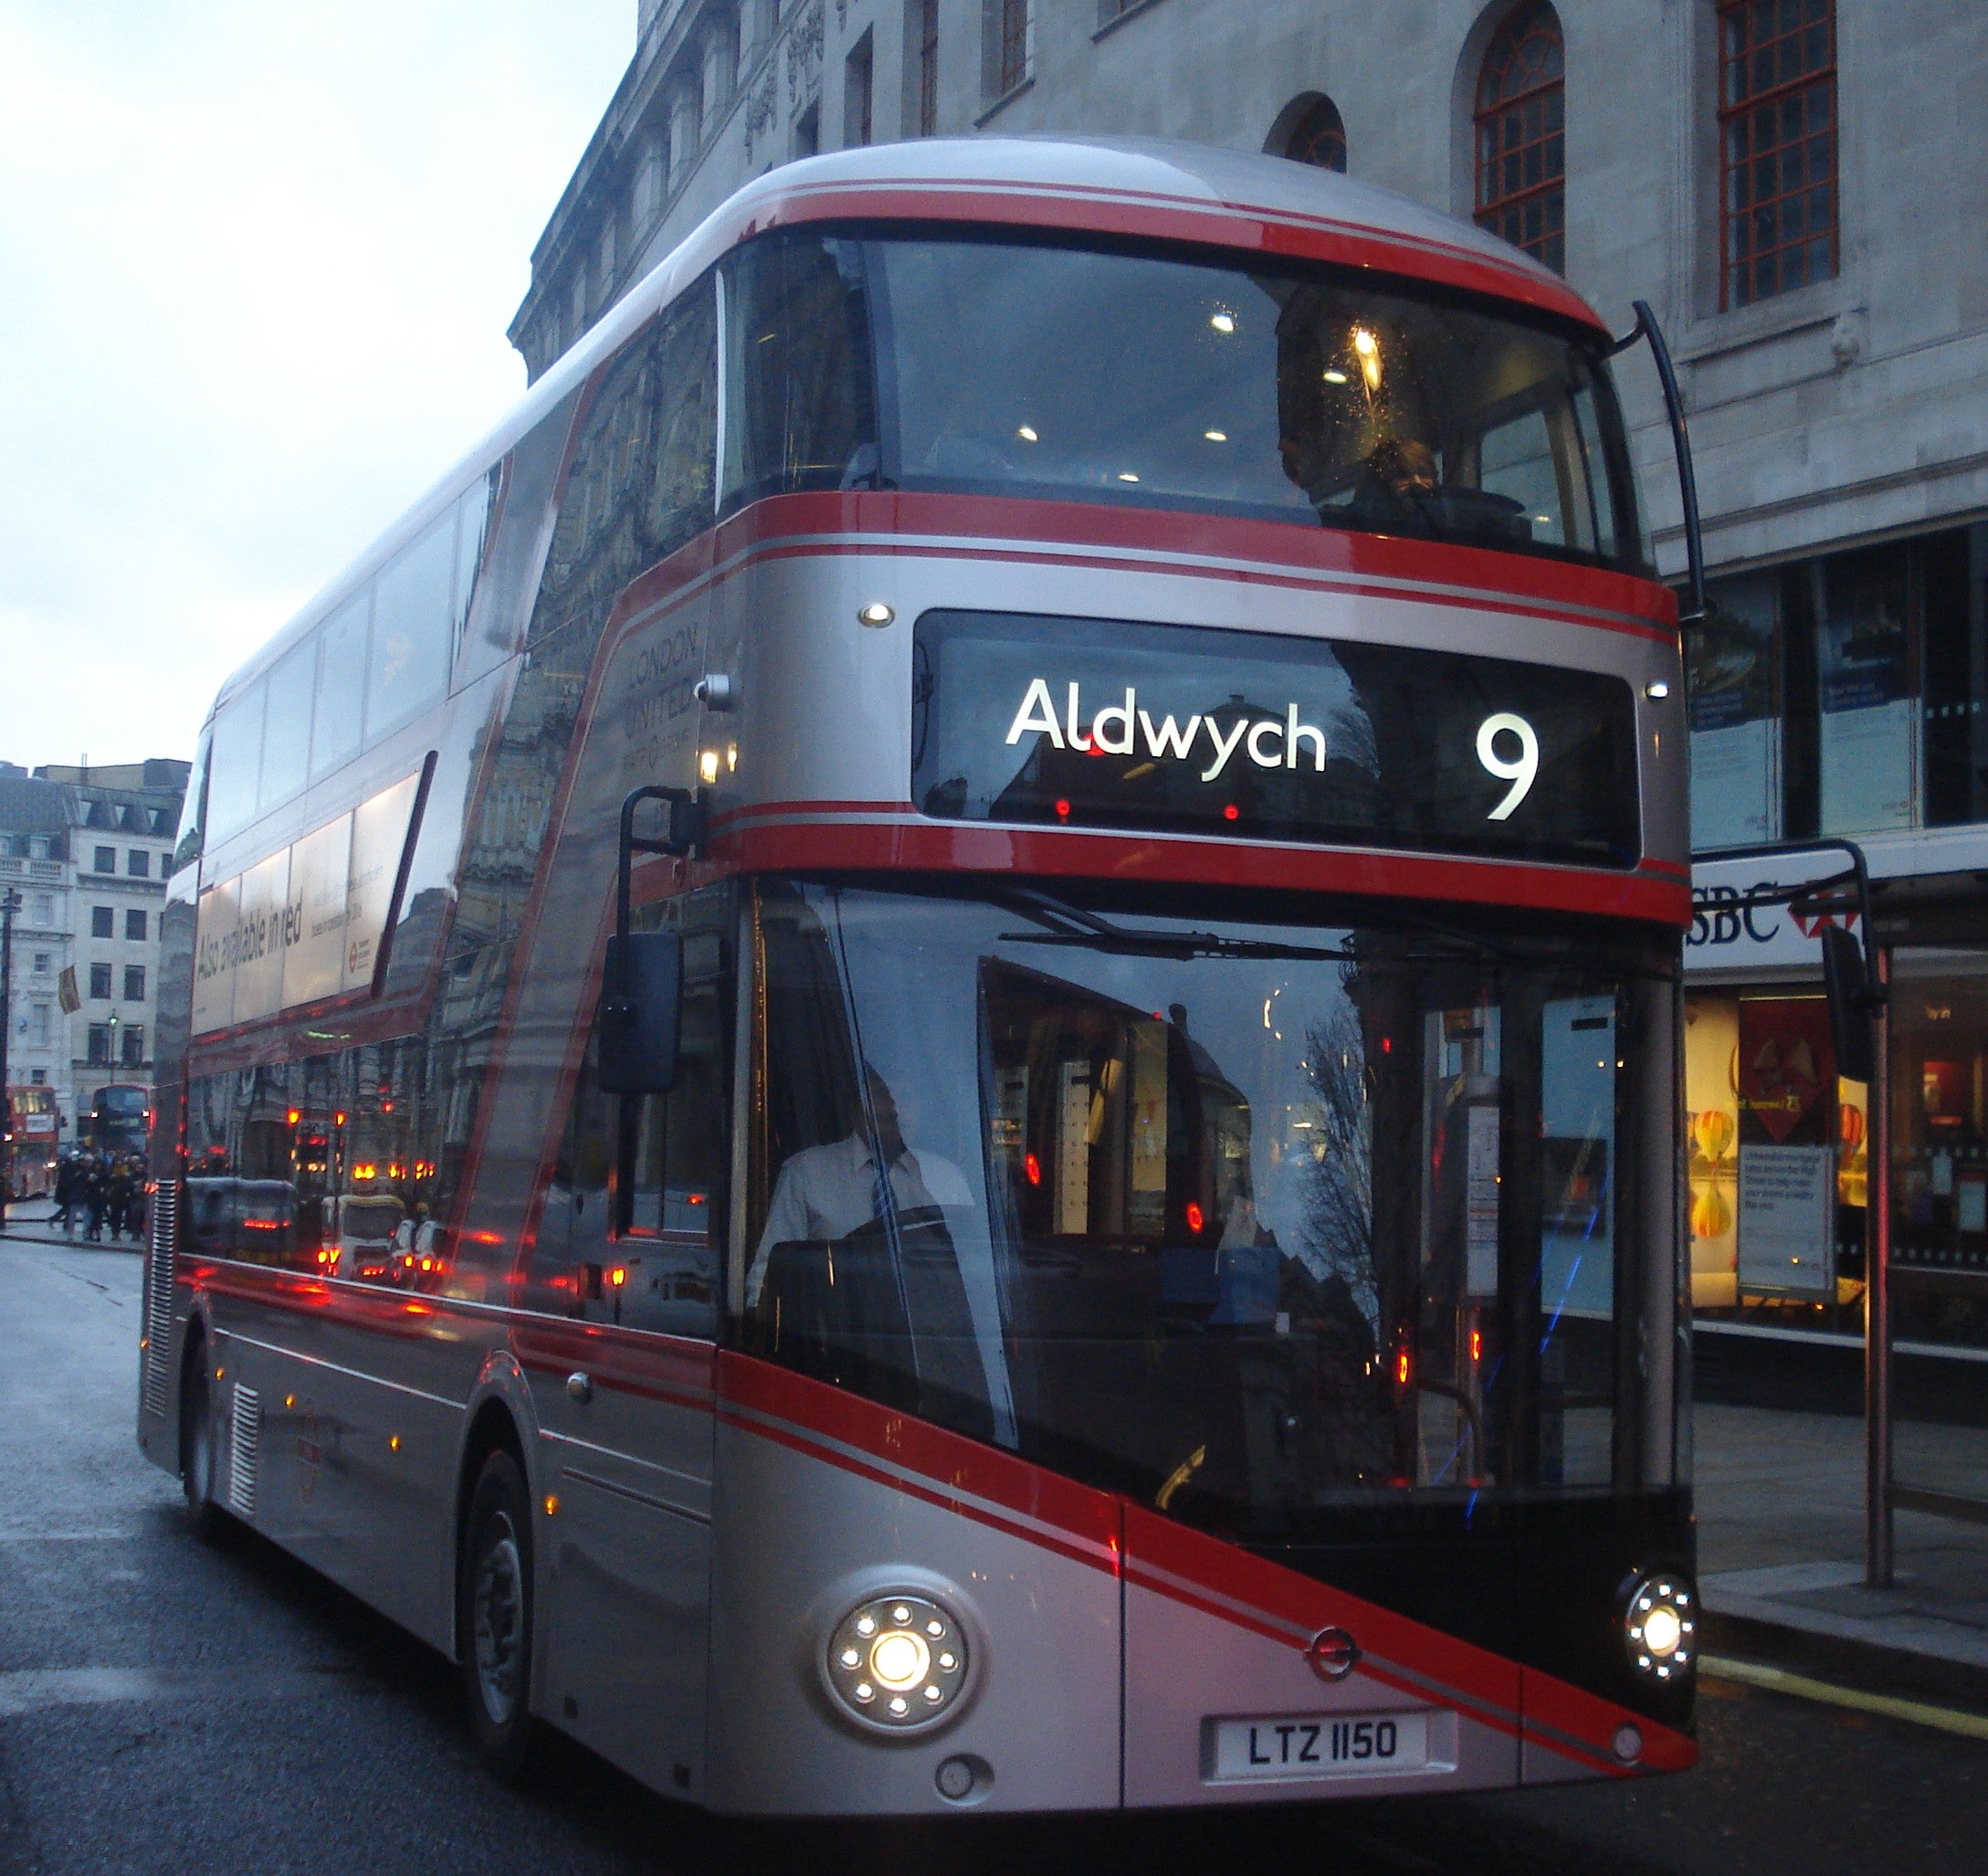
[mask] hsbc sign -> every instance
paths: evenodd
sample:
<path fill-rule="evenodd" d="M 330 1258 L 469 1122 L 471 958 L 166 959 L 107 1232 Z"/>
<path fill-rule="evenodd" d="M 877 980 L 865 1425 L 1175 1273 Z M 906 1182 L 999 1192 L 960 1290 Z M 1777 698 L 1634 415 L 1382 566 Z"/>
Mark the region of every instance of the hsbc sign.
<path fill-rule="evenodd" d="M 1787 902 L 1760 904 L 1759 898 L 1798 884 L 1809 874 L 1783 879 L 1760 873 L 1758 860 L 1702 864 L 1693 869 L 1693 921 L 1686 937 L 1686 972 L 1769 968 L 1820 970 L 1820 933 L 1825 924 L 1846 922 L 1855 929 L 1857 919 L 1799 913 Z"/>

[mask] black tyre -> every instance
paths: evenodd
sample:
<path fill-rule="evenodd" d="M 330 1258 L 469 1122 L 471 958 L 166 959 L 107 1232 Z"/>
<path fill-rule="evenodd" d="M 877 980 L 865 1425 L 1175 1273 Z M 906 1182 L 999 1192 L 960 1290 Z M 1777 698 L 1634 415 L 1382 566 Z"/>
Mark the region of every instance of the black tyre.
<path fill-rule="evenodd" d="M 519 1465 L 508 1452 L 498 1451 L 487 1458 L 471 1499 L 459 1565 L 458 1597 L 460 1657 L 469 1726 L 479 1754 L 494 1776 L 513 1782 L 526 1767 L 531 1746 L 531 1683 L 533 1630 L 532 1552 L 530 1502 Z"/>
<path fill-rule="evenodd" d="M 220 1538 L 226 1516 L 215 1497 L 216 1459 L 212 1386 L 204 1344 L 196 1342 L 186 1361 L 182 1392 L 180 1423 L 181 1473 L 186 1522 L 194 1535 L 211 1544 Z"/>

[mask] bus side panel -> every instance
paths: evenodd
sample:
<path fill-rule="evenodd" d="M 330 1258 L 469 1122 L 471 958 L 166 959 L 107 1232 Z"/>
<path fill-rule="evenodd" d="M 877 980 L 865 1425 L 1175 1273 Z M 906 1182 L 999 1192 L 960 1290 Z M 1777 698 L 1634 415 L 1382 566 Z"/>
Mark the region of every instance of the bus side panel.
<path fill-rule="evenodd" d="M 1126 1805 L 1147 1807 L 1509 1787 L 1519 1784 L 1519 1667 L 1215 1540 L 1133 1507 L 1126 1515 Z M 1405 1714 L 1425 1742 L 1426 1765 L 1383 1773 L 1357 1747 L 1333 1765 L 1333 1722 L 1393 1719 L 1398 1739 Z M 1315 1674 L 1305 1653 L 1312 1638 L 1330 1626 L 1345 1628 L 1361 1652 L 1360 1665 L 1337 1681 Z M 1238 1721 L 1228 1753 L 1217 1747 L 1222 1723 Z"/>
<path fill-rule="evenodd" d="M 223 1377 L 216 1384 L 217 1494 L 224 1507 L 430 1644 L 446 1651 L 453 1649 L 453 1498 L 464 1401 L 484 1351 L 477 1328 L 461 1321 L 439 1322 L 434 1304 L 396 1296 L 360 1295 L 288 1275 L 223 1270 L 205 1275 L 213 1334 L 209 1355 Z"/>
<path fill-rule="evenodd" d="M 540 1523 L 545 1640 L 534 1703 L 544 1717 L 659 1791 L 695 1799 L 703 1797 L 710 1613 L 712 1437 L 710 1347 L 671 1338 L 605 1333 L 586 1325 L 530 1322 L 513 1330 L 517 1354 L 529 1377 L 538 1429 L 535 1467 L 541 1502 L 556 1500 L 557 1511 Z M 577 1398 L 566 1383 L 573 1373 L 585 1373 L 591 1385 Z"/>
<path fill-rule="evenodd" d="M 854 1469 L 846 1441 L 826 1446 L 756 1418 L 749 1422 L 728 1411 L 729 1388 L 721 1379 L 715 1505 L 709 1805 L 721 1812 L 794 1815 L 931 1815 L 952 1807 L 937 1793 L 937 1768 L 960 1755 L 980 1761 L 990 1776 L 972 1795 L 980 1807 L 1020 1811 L 1115 1808 L 1120 1801 L 1120 1586 L 1104 1544 L 1099 1563 L 1071 1555 L 898 1483 L 874 1468 Z M 966 1626 L 976 1680 L 956 1721 L 931 1734 L 877 1738 L 833 1709 L 820 1666 L 832 1628 L 857 1601 L 895 1589 L 934 1595 Z"/>

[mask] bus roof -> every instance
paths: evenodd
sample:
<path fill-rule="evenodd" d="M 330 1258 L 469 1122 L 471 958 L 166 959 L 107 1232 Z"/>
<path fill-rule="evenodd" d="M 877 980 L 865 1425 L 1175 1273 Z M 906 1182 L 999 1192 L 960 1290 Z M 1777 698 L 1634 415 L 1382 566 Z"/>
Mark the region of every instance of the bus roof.
<path fill-rule="evenodd" d="M 847 150 L 784 164 L 748 183 L 728 198 L 573 343 L 498 425 L 389 530 L 321 590 L 221 686 L 208 717 L 402 549 L 724 252 L 758 234 L 811 223 L 896 219 L 1098 234 L 1229 247 L 1260 258 L 1323 260 L 1478 293 L 1607 333 L 1605 322 L 1562 279 L 1504 240 L 1391 190 L 1288 159 L 1172 141 L 1034 136 L 923 139 Z"/>

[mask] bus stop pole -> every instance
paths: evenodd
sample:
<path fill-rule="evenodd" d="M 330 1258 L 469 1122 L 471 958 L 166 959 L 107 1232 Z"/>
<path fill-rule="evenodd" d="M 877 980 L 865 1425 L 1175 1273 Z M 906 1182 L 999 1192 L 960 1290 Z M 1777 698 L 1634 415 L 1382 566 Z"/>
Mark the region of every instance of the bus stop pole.
<path fill-rule="evenodd" d="M 1872 1009 L 1872 1078 L 1867 1089 L 1867 1296 L 1866 1403 L 1867 1423 L 1867 1584 L 1875 1588 L 1889 1588 L 1893 1578 L 1892 1455 L 1891 1386 L 1892 1380 L 1889 1262 L 1891 1237 L 1891 1091 L 1888 998 Z M 1866 930 L 1879 983 L 1888 989 L 1892 955 Z"/>

